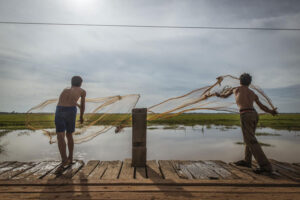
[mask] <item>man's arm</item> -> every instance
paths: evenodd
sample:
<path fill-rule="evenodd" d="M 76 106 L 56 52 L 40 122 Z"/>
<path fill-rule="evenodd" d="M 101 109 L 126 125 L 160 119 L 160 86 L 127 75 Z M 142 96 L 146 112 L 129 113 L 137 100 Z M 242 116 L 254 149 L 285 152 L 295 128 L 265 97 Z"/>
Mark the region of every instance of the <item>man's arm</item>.
<path fill-rule="evenodd" d="M 83 92 L 81 96 L 81 100 L 80 111 L 80 123 L 82 124 L 84 120 L 83 121 L 83 116 L 85 109 L 85 101 L 86 93 L 83 89 Z"/>
<path fill-rule="evenodd" d="M 233 88 L 231 89 L 224 94 L 222 94 L 216 93 L 216 95 L 217 97 L 226 98 L 233 94 Z"/>
<path fill-rule="evenodd" d="M 277 112 L 275 108 L 275 110 L 271 110 L 266 106 L 261 103 L 258 97 L 255 99 L 256 104 L 261 108 L 259 109 L 261 109 L 266 112 L 272 114 L 274 116 L 278 114 L 278 112 Z"/>

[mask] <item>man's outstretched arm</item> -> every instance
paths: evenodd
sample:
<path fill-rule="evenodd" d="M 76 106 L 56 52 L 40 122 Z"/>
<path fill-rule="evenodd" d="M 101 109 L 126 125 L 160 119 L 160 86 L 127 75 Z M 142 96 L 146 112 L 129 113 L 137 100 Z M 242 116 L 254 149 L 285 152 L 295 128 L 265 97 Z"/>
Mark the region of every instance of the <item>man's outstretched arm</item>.
<path fill-rule="evenodd" d="M 84 91 L 81 97 L 80 113 L 80 123 L 82 124 L 84 120 L 83 121 L 83 116 L 85 109 L 85 102 L 86 92 Z"/>
<path fill-rule="evenodd" d="M 222 94 L 216 93 L 216 95 L 217 97 L 226 98 L 233 94 L 233 89 L 230 89 L 230 90 L 225 93 L 226 94 Z"/>
<path fill-rule="evenodd" d="M 278 114 L 279 113 L 275 110 L 277 109 L 271 110 L 266 106 L 260 102 L 259 98 L 256 98 L 255 100 L 256 104 L 260 107 L 259 108 L 268 113 L 272 114 L 274 116 Z"/>

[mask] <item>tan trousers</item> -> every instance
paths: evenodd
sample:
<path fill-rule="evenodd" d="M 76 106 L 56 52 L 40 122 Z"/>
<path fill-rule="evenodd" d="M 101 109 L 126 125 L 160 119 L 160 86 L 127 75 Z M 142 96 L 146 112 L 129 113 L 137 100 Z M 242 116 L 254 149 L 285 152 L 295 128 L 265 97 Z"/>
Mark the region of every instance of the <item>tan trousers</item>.
<path fill-rule="evenodd" d="M 272 170 L 272 167 L 269 161 L 263 151 L 255 136 L 255 132 L 258 121 L 259 120 L 257 112 L 246 112 L 240 114 L 241 127 L 242 129 L 244 141 L 246 145 L 245 150 L 245 161 L 249 163 L 253 162 L 252 161 L 252 154 L 258 163 L 260 167 L 265 169 L 268 170 Z"/>

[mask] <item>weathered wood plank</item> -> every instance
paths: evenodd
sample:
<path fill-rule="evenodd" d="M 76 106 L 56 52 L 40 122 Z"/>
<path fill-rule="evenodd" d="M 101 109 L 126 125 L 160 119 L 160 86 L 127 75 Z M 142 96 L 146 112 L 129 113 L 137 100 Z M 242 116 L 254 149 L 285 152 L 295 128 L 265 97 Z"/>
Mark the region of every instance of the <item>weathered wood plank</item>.
<path fill-rule="evenodd" d="M 284 199 L 297 200 L 299 196 L 299 192 L 297 189 L 294 193 L 291 189 L 284 191 L 277 191 L 276 188 L 270 188 L 267 190 L 263 190 L 260 188 L 254 188 L 249 191 L 248 188 L 241 188 L 244 190 L 235 190 L 237 189 L 232 187 L 224 188 L 218 188 L 210 187 L 216 191 L 211 190 L 207 190 L 209 189 L 193 192 L 195 191 L 187 191 L 183 187 L 181 191 L 173 191 L 175 190 L 168 191 L 164 190 L 160 191 L 130 192 L 123 191 L 121 192 L 116 191 L 112 192 L 108 191 L 100 192 L 92 192 L 86 191 L 54 193 L 49 193 L 45 192 L 41 193 L 5 193 L 1 195 L 1 200 L 20 199 L 53 199 L 57 200 L 66 199 L 129 199 L 133 200 L 138 199 L 149 200 L 158 199 L 162 200 L 179 199 L 183 200 L 194 199 L 205 199 L 224 200 L 222 199 L 239 200 L 241 199 L 248 200 L 262 199 L 267 200 L 280 200 Z"/>
<path fill-rule="evenodd" d="M 102 179 L 117 179 L 119 175 L 122 164 L 122 162 L 120 161 L 104 161 L 108 163 L 107 165 L 107 169 L 106 170 L 101 178 Z"/>
<path fill-rule="evenodd" d="M 193 163 L 190 161 L 184 161 L 176 160 L 172 160 L 171 162 L 179 177 L 185 179 L 193 179 L 193 177 L 191 173 L 189 172 L 185 166 Z"/>
<path fill-rule="evenodd" d="M 0 168 L 5 167 L 16 162 L 17 161 L 3 161 L 5 162 L 1 162 L 0 167 Z"/>
<path fill-rule="evenodd" d="M 107 169 L 108 165 L 108 162 L 106 161 L 101 161 L 91 173 L 88 177 L 89 181 L 90 179 L 93 180 L 99 180 L 103 175 Z"/>
<path fill-rule="evenodd" d="M 47 165 L 47 161 L 42 161 L 44 162 L 39 162 L 33 167 L 25 171 L 24 172 L 13 177 L 12 179 L 22 179 L 26 178 L 35 172 L 36 172 L 42 168 L 46 165 Z"/>
<path fill-rule="evenodd" d="M 228 164 L 238 169 L 254 178 L 254 180 L 265 181 L 274 181 L 275 179 L 273 175 L 269 176 L 258 174 L 254 173 L 252 168 L 243 167 L 234 165 L 233 163 Z M 277 176 L 276 178 L 278 178 Z"/>
<path fill-rule="evenodd" d="M 217 173 L 212 170 L 211 170 L 209 166 L 199 161 L 196 161 L 191 164 L 186 166 L 188 170 L 193 176 L 194 178 L 199 179 L 220 179 L 220 177 Z"/>
<path fill-rule="evenodd" d="M 87 161 L 89 162 L 84 166 L 83 167 L 79 172 L 74 175 L 72 179 L 87 179 L 88 177 L 96 167 L 99 163 L 101 161 L 97 160 L 89 160 L 91 161 Z"/>
<path fill-rule="evenodd" d="M 161 179 L 163 178 L 159 168 L 159 166 L 155 160 L 150 160 L 146 162 L 146 165 L 147 175 L 149 179 Z"/>
<path fill-rule="evenodd" d="M 234 179 L 238 178 L 237 176 L 231 173 L 231 172 L 224 168 L 215 161 L 203 161 L 203 163 L 204 163 L 208 166 L 209 166 L 211 170 L 215 171 L 222 179 Z"/>
<path fill-rule="evenodd" d="M 0 175 L 0 179 L 10 179 L 19 174 L 20 174 L 25 171 L 31 168 L 37 164 L 39 163 L 29 162 L 28 163 L 24 163 L 21 165 L 6 172 Z"/>
<path fill-rule="evenodd" d="M 279 163 L 274 160 L 270 160 L 272 164 L 273 168 L 273 170 L 274 170 L 279 173 L 295 181 L 300 181 L 300 176 L 297 171 L 298 170 L 296 170 L 291 167 L 290 166 Z"/>
<path fill-rule="evenodd" d="M 123 162 L 122 168 L 120 174 L 119 179 L 133 179 L 134 177 L 134 167 L 131 166 L 131 159 L 125 159 Z"/>
<path fill-rule="evenodd" d="M 294 174 L 295 174 L 295 177 L 299 178 L 300 176 L 300 170 L 299 170 L 300 168 L 289 163 L 276 161 L 277 160 L 270 159 L 271 163 L 274 165 L 280 166 L 280 167 L 285 169 L 289 171 Z"/>
<path fill-rule="evenodd" d="M 293 163 L 293 165 L 295 165 L 299 167 L 300 167 L 300 163 Z"/>
<path fill-rule="evenodd" d="M 177 173 L 173 167 L 171 162 L 167 160 L 159 160 L 158 163 L 164 178 L 167 179 L 178 179 L 180 178 Z"/>
<path fill-rule="evenodd" d="M 282 179 L 285 180 L 290 180 L 289 178 L 279 173 L 274 169 L 274 165 L 271 163 L 273 170 L 273 172 L 269 175 L 267 176 L 273 179 L 282 180 Z M 259 168 L 259 166 L 257 162 L 258 161 L 253 160 L 255 161 L 252 161 L 252 167 L 257 168 Z"/>
<path fill-rule="evenodd" d="M 38 179 L 42 178 L 47 175 L 47 174 L 51 172 L 53 173 L 55 168 L 62 162 L 58 161 L 45 161 L 45 164 L 40 166 L 40 169 L 37 171 L 36 171 L 25 178 L 28 179 Z"/>
<path fill-rule="evenodd" d="M 221 191 L 229 193 L 231 192 L 242 193 L 252 193 L 285 192 L 300 193 L 300 187 L 250 187 L 228 186 L 211 186 L 207 187 L 199 186 L 189 186 L 187 185 L 183 186 L 161 185 L 159 187 L 156 185 L 113 185 L 115 186 L 107 185 L 68 185 L 60 184 L 62 185 L 33 186 L 29 185 L 20 187 L 12 186 L 2 186 L 0 189 L 1 194 L 5 193 L 28 192 L 33 192 L 37 193 L 41 192 L 46 193 L 74 192 L 89 192 L 93 193 L 100 192 L 169 192 L 167 191 L 174 192 L 184 191 L 197 192 L 213 192 Z"/>
<path fill-rule="evenodd" d="M 243 172 L 237 168 L 233 167 L 222 161 L 214 161 L 223 167 L 224 168 L 231 172 L 231 173 L 236 175 L 237 176 L 242 179 L 249 180 L 254 180 L 254 178 L 246 173 Z"/>
<path fill-rule="evenodd" d="M 135 179 L 146 179 L 147 178 L 146 175 L 146 167 L 135 167 Z"/>
<path fill-rule="evenodd" d="M 13 169 L 18 167 L 22 165 L 23 164 L 25 163 L 22 162 L 14 162 L 10 163 L 10 164 L 5 166 L 1 168 L 0 169 L 0 175 L 4 173 L 6 173 Z"/>
<path fill-rule="evenodd" d="M 85 163 L 81 160 L 76 160 L 74 164 L 64 171 L 61 176 L 57 177 L 59 178 L 64 179 L 70 179 L 81 169 L 84 164 Z"/>

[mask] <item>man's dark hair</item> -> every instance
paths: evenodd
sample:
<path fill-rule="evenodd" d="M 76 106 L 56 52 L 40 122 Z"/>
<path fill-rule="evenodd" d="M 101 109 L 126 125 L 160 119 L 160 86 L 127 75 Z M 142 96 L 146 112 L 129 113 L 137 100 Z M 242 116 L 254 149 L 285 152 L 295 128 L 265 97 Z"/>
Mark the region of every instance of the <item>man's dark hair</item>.
<path fill-rule="evenodd" d="M 82 79 L 80 76 L 73 76 L 71 80 L 71 82 L 72 86 L 79 87 L 81 86 L 83 80 Z"/>
<path fill-rule="evenodd" d="M 249 86 L 251 83 L 252 79 L 251 75 L 247 73 L 243 73 L 240 77 L 240 84 L 245 86 Z"/>

